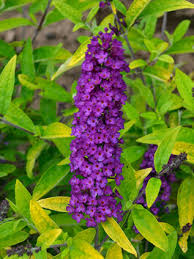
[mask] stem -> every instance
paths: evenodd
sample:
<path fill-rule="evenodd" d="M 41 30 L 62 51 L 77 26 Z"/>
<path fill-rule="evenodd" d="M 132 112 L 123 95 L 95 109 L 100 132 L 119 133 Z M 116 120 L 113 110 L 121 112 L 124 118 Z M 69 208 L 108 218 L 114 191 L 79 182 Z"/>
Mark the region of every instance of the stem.
<path fill-rule="evenodd" d="M 161 35 L 162 39 L 165 40 L 165 33 L 164 33 L 166 29 L 167 23 L 167 12 L 165 12 L 163 18 L 162 24 Z"/>
<path fill-rule="evenodd" d="M 53 0 L 48 0 L 48 2 L 45 10 L 42 16 L 38 26 L 34 33 L 34 34 L 32 38 L 32 42 L 33 44 L 36 39 L 38 35 L 42 28 L 44 21 L 49 10 L 50 5 L 52 1 Z"/>
<path fill-rule="evenodd" d="M 115 16 L 115 18 L 119 25 L 122 33 L 123 33 L 123 36 L 127 44 L 129 50 L 131 54 L 132 60 L 135 60 L 136 59 L 135 54 L 131 46 L 127 36 L 118 17 L 116 13 Z M 146 84 L 145 79 L 143 75 L 142 70 L 140 68 L 136 68 L 135 71 L 137 75 L 138 73 L 144 85 Z"/>
<path fill-rule="evenodd" d="M 109 237 L 107 234 L 105 237 L 97 247 L 96 249 L 99 251 L 102 246 L 106 241 Z"/>
<path fill-rule="evenodd" d="M 97 248 L 98 250 L 98 246 L 99 232 L 99 226 L 97 222 L 96 229 L 95 242 L 94 246 L 96 250 Z"/>

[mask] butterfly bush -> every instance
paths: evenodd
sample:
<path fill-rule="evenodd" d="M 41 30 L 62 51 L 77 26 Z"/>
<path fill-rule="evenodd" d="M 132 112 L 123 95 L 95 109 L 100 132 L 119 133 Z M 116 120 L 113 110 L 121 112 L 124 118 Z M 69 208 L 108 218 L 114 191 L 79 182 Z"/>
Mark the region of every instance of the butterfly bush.
<path fill-rule="evenodd" d="M 153 214 L 157 215 L 161 213 L 168 213 L 169 210 L 167 205 L 167 201 L 169 201 L 171 193 L 171 183 L 172 183 L 177 180 L 176 179 L 175 175 L 176 174 L 173 173 L 169 174 L 165 174 L 162 176 L 160 178 L 162 184 L 161 185 L 160 192 L 156 200 L 150 209 Z M 145 190 L 148 182 L 150 178 L 155 177 L 159 174 L 155 171 L 154 162 L 154 155 L 157 149 L 157 145 L 150 145 L 148 151 L 144 154 L 144 158 L 140 166 L 142 170 L 143 169 L 152 167 L 152 169 L 151 173 L 144 179 L 143 186 L 141 190 L 139 191 Z M 146 208 L 147 206 L 145 195 L 145 191 L 140 198 L 135 202 L 142 205 Z M 175 155 L 171 155 L 168 163 L 169 165 L 176 156 Z M 138 230 L 134 227 L 135 230 L 138 234 Z"/>
<path fill-rule="evenodd" d="M 127 98 L 125 93 L 126 85 L 122 78 L 121 71 L 129 72 L 129 68 L 124 58 L 124 51 L 122 47 L 122 43 L 113 37 L 114 33 L 105 28 L 105 32 L 101 32 L 92 38 L 85 56 L 85 60 L 82 65 L 82 72 L 77 84 L 77 94 L 74 99 L 76 107 L 80 110 L 74 115 L 72 134 L 76 137 L 72 142 L 70 147 L 71 149 L 70 163 L 71 171 L 74 175 L 70 181 L 71 187 L 71 198 L 67 210 L 78 223 L 82 219 L 86 219 L 88 226 L 95 227 L 97 223 L 106 221 L 106 217 L 115 217 L 118 221 L 122 220 L 122 208 L 119 199 L 122 198 L 117 190 L 113 190 L 108 184 L 108 179 L 114 179 L 118 186 L 123 179 L 122 172 L 123 165 L 120 161 L 120 157 L 122 150 L 119 145 L 124 142 L 120 137 L 119 130 L 124 128 L 124 122 L 121 109 Z"/>

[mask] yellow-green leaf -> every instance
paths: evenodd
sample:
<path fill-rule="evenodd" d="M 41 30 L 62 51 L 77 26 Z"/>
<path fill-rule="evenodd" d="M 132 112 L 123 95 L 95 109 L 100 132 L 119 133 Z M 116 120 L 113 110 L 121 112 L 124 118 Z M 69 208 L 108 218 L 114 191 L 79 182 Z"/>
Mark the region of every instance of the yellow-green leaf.
<path fill-rule="evenodd" d="M 168 234 L 169 234 L 175 231 L 174 227 L 169 224 L 165 222 L 160 222 L 159 221 L 160 225 L 164 231 Z"/>
<path fill-rule="evenodd" d="M 47 214 L 36 201 L 32 200 L 30 202 L 30 211 L 31 217 L 36 227 L 40 233 L 43 233 L 49 230 L 54 229 L 58 229 L 58 227 L 57 225 Z"/>
<path fill-rule="evenodd" d="M 147 252 L 143 253 L 140 257 L 140 259 L 147 259 L 150 253 L 151 252 Z"/>
<path fill-rule="evenodd" d="M 31 220 L 30 214 L 30 210 L 29 205 L 30 207 L 31 194 L 29 192 L 19 180 L 17 178 L 15 188 L 15 197 L 17 210 L 19 213 L 20 214 L 25 217 L 29 220 Z"/>
<path fill-rule="evenodd" d="M 12 95 L 14 87 L 15 79 L 15 74 L 16 60 L 16 56 L 14 56 L 7 64 L 3 70 L 0 75 L 0 114 L 2 114 L 4 115 L 7 111 L 11 102 Z"/>
<path fill-rule="evenodd" d="M 73 238 L 75 239 L 79 239 L 87 241 L 88 243 L 92 243 L 92 242 L 94 239 L 96 232 L 95 228 L 89 228 L 87 229 L 77 233 L 75 237 Z"/>
<path fill-rule="evenodd" d="M 58 166 L 70 164 L 70 158 L 68 157 L 62 160 L 57 164 Z"/>
<path fill-rule="evenodd" d="M 70 251 L 70 258 L 77 259 L 103 259 L 103 256 L 96 250 L 87 242 L 85 240 L 77 239 L 73 239 L 72 244 Z"/>
<path fill-rule="evenodd" d="M 17 126 L 21 127 L 26 130 L 32 133 L 35 133 L 35 127 L 32 121 L 24 111 L 18 107 L 13 103 L 11 103 L 4 117 L 8 122 L 12 123 Z"/>
<path fill-rule="evenodd" d="M 149 174 L 152 170 L 152 168 L 145 168 L 147 169 L 142 169 L 135 172 L 136 182 L 136 188 L 139 190 L 140 189 L 142 184 L 144 180 Z"/>
<path fill-rule="evenodd" d="M 69 170 L 69 166 L 65 165 L 66 166 L 62 166 L 52 165 L 52 166 L 46 169 L 37 183 L 34 189 L 33 194 L 33 199 L 38 200 L 53 188 L 68 174 Z"/>
<path fill-rule="evenodd" d="M 154 159 L 154 163 L 156 171 L 159 172 L 162 170 L 163 165 L 167 164 L 167 163 L 172 152 L 173 148 L 174 147 L 177 136 L 181 127 L 179 125 L 178 127 L 170 129 L 169 130 L 165 135 L 158 147 L 156 153 L 155 151 Z"/>
<path fill-rule="evenodd" d="M 18 231 L 20 232 L 17 232 L 12 235 L 6 236 L 6 238 L 4 238 L 0 239 L 0 248 L 3 248 L 11 246 L 19 243 L 24 241 L 28 238 L 29 234 L 23 231 Z"/>
<path fill-rule="evenodd" d="M 146 61 L 145 61 L 142 59 L 135 59 L 137 60 L 132 60 L 134 61 L 130 62 L 129 68 L 130 66 L 130 69 L 134 69 L 140 67 L 146 66 L 147 65 Z"/>
<path fill-rule="evenodd" d="M 161 180 L 157 178 L 152 177 L 148 182 L 146 188 L 145 193 L 146 191 L 146 202 L 149 209 L 153 204 L 157 197 L 159 193 L 161 185 Z"/>
<path fill-rule="evenodd" d="M 62 230 L 60 229 L 53 229 L 49 230 L 43 233 L 38 237 L 37 242 L 37 246 L 41 246 L 43 250 L 48 248 L 49 247 L 54 244 L 55 241 L 59 236 L 62 232 Z"/>
<path fill-rule="evenodd" d="M 164 251 L 167 251 L 168 247 L 168 239 L 159 223 L 152 213 L 151 213 L 147 210 L 141 205 L 135 205 L 134 209 L 132 211 L 132 217 L 135 225 L 138 230 L 139 230 L 140 234 L 150 242 L 156 246 Z"/>
<path fill-rule="evenodd" d="M 137 256 L 136 250 L 135 249 L 131 243 L 128 239 L 123 231 L 116 221 L 112 218 L 107 218 L 107 220 L 106 222 L 102 222 L 102 225 L 105 231 L 112 240 L 114 241 L 122 248 L 126 251 Z"/>
<path fill-rule="evenodd" d="M 127 122 L 124 124 L 124 129 L 120 130 L 120 137 L 122 137 L 125 133 L 129 131 L 131 127 L 135 124 L 136 120 L 132 120 Z"/>
<path fill-rule="evenodd" d="M 39 156 L 42 151 L 46 146 L 47 145 L 46 142 L 42 141 L 39 141 L 39 142 L 32 146 L 28 151 L 27 155 L 26 170 L 27 174 L 29 178 L 33 178 L 33 170 L 35 163 L 36 160 Z"/>
<path fill-rule="evenodd" d="M 41 207 L 51 210 L 62 212 L 66 212 L 66 208 L 69 203 L 70 199 L 70 197 L 67 197 L 59 196 L 57 197 L 52 197 L 40 200 L 38 202 Z"/>
<path fill-rule="evenodd" d="M 179 217 L 179 221 L 180 227 L 181 229 L 188 224 L 188 223 L 192 225 L 194 216 L 194 187 L 193 189 L 194 183 L 194 177 L 188 177 L 190 178 L 186 178 L 182 183 L 179 188 L 177 198 L 178 211 Z M 190 231 L 190 230 L 185 233 L 183 233 L 183 238 L 182 236 L 179 240 L 179 244 L 183 252 L 187 252 L 187 241 Z"/>
<path fill-rule="evenodd" d="M 117 245 L 117 243 L 115 243 L 111 245 L 107 251 L 107 253 L 105 259 L 114 259 L 112 258 L 119 259 L 123 259 L 122 250 L 120 247 L 120 246 Z"/>
<path fill-rule="evenodd" d="M 134 0 L 130 6 L 126 14 L 126 20 L 129 27 L 131 27 L 137 18 L 147 5 L 149 4 L 150 0 Z"/>
<path fill-rule="evenodd" d="M 83 42 L 75 52 L 65 63 L 61 65 L 54 75 L 52 76 L 52 80 L 53 80 L 60 75 L 66 71 L 80 64 L 83 60 L 85 56 L 85 52 L 86 52 L 88 47 L 87 47 L 90 42 L 90 39 L 87 39 L 87 40 Z"/>
<path fill-rule="evenodd" d="M 0 21 L 0 32 L 6 31 L 11 29 L 19 27 L 24 26 L 32 25 L 32 22 L 25 18 L 8 18 L 10 19 L 5 19 Z"/>
<path fill-rule="evenodd" d="M 193 163 L 194 163 L 194 144 L 192 144 L 184 142 L 179 142 L 179 141 L 175 143 L 172 153 L 176 155 L 180 155 L 178 154 L 185 152 L 187 155 L 187 161 Z"/>
<path fill-rule="evenodd" d="M 41 138 L 46 139 L 62 138 L 67 137 L 71 137 L 71 128 L 62 123 L 58 122 L 55 122 L 45 127 L 44 128 L 43 135 L 42 133 Z"/>

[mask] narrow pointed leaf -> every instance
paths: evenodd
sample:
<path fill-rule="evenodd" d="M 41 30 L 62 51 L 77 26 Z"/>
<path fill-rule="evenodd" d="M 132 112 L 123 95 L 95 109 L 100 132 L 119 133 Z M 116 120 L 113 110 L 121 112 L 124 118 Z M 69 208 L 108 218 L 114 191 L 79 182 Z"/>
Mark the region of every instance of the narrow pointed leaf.
<path fill-rule="evenodd" d="M 4 115 L 7 111 L 11 102 L 11 100 L 14 88 L 15 78 L 16 57 L 17 56 L 14 56 L 8 63 L 3 70 L 0 75 L 0 114 Z"/>
<path fill-rule="evenodd" d="M 148 208 L 150 208 L 153 204 L 157 197 L 159 193 L 161 185 L 161 180 L 157 178 L 152 177 L 148 182 L 146 188 L 146 200 Z"/>
<path fill-rule="evenodd" d="M 56 197 L 53 197 L 40 200 L 38 202 L 41 207 L 51 210 L 62 212 L 67 212 L 66 209 L 67 205 L 69 204 L 70 198 L 71 197 L 67 197 L 60 196 Z"/>
<path fill-rule="evenodd" d="M 48 248 L 49 247 L 54 244 L 55 241 L 59 236 L 62 232 L 62 230 L 60 229 L 52 229 L 50 230 L 49 230 L 43 233 L 38 237 L 37 242 L 37 246 L 41 246 L 41 247 L 43 250 Z"/>
<path fill-rule="evenodd" d="M 154 215 L 147 210 L 141 205 L 136 205 L 132 211 L 132 217 L 135 225 L 138 230 L 143 237 L 156 246 L 164 251 L 167 251 L 168 247 L 168 239 L 159 223 L 154 216 Z"/>
<path fill-rule="evenodd" d="M 106 222 L 102 222 L 102 226 L 109 237 L 114 241 L 122 248 L 126 251 L 137 256 L 136 250 L 135 249 L 131 243 L 128 239 L 123 231 L 116 221 L 112 218 L 107 218 L 107 220 Z"/>
<path fill-rule="evenodd" d="M 111 258 L 123 259 L 122 250 L 120 246 L 119 247 L 117 243 L 113 243 L 115 244 L 111 245 L 107 251 L 107 253 L 105 259 L 113 259 Z"/>
<path fill-rule="evenodd" d="M 30 212 L 32 220 L 34 223 L 37 229 L 40 233 L 43 233 L 49 230 L 54 229 L 58 229 L 58 227 L 57 225 L 47 214 L 36 201 L 32 200 L 30 202 Z"/>

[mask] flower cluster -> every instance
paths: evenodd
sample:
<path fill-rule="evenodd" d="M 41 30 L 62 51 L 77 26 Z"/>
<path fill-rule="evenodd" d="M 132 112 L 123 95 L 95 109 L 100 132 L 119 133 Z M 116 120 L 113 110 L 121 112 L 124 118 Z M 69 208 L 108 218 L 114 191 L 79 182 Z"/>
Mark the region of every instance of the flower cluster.
<path fill-rule="evenodd" d="M 33 255 L 32 250 L 32 246 L 29 242 L 29 244 L 25 244 L 25 245 L 22 244 L 11 247 L 11 249 L 8 249 L 6 252 L 8 256 L 9 257 L 13 255 L 18 255 L 16 256 L 21 257 L 25 254 L 29 255 L 27 256 L 31 256 Z M 40 248 L 36 249 L 33 250 L 37 253 L 40 251 Z"/>
<path fill-rule="evenodd" d="M 150 209 L 153 214 L 155 215 L 159 214 L 163 212 L 167 213 L 168 212 L 167 201 L 169 201 L 171 193 L 171 186 L 170 184 L 177 180 L 176 179 L 175 174 L 171 173 L 172 174 L 164 174 L 164 175 L 160 177 L 161 182 L 162 182 L 160 191 L 158 196 L 156 200 Z M 151 173 L 144 179 L 143 186 L 141 190 L 139 191 L 145 190 L 147 184 L 150 178 L 153 177 L 157 176 L 159 174 L 155 171 L 154 162 L 154 155 L 157 149 L 157 145 L 150 145 L 148 150 L 147 151 L 144 155 L 144 159 L 140 165 L 141 169 L 147 168 L 151 167 L 152 169 Z M 135 202 L 142 205 L 146 208 L 147 206 L 145 195 L 145 191 L 140 198 Z M 172 160 L 177 156 L 171 154 L 168 164 L 170 164 Z M 138 230 L 134 227 L 135 230 L 138 234 Z"/>
<path fill-rule="evenodd" d="M 86 53 L 85 60 L 82 65 L 82 73 L 78 82 L 77 89 L 77 94 L 75 97 L 75 104 L 79 111 L 74 115 L 72 134 L 77 137 L 72 141 L 71 146 L 70 166 L 74 175 L 70 181 L 72 187 L 70 204 L 67 209 L 74 219 L 78 222 L 85 217 L 88 226 L 96 226 L 96 223 L 105 221 L 106 217 L 110 217 L 114 216 L 118 221 L 122 219 L 122 212 L 121 203 L 117 203 L 117 198 L 122 198 L 116 189 L 115 193 L 108 184 L 108 178 L 113 178 L 118 186 L 123 179 L 122 172 L 123 165 L 119 162 L 122 149 L 118 146 L 124 141 L 118 137 L 120 136 L 119 132 L 124 126 L 121 109 L 127 98 L 125 94 L 126 85 L 122 78 L 121 71 L 129 72 L 129 68 L 124 59 L 123 52 L 122 43 L 113 38 L 113 32 L 108 33 L 106 28 L 104 33 L 100 32 L 98 36 L 93 37 Z"/>

